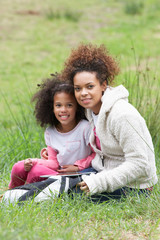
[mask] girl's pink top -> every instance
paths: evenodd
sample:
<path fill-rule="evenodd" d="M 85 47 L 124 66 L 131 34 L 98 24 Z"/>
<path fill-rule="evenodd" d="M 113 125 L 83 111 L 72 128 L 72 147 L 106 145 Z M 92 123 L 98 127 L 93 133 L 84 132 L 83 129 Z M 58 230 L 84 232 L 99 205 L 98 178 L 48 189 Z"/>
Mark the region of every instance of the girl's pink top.
<path fill-rule="evenodd" d="M 32 161 L 33 165 L 37 163 L 41 165 L 43 165 L 53 170 L 58 170 L 60 168 L 59 163 L 57 159 L 57 152 L 49 146 L 47 147 L 48 155 L 48 160 L 44 159 L 32 159 Z M 96 155 L 93 151 L 90 155 L 83 159 L 82 159 L 75 161 L 74 165 L 78 166 L 79 171 L 80 171 L 91 166 L 91 162 L 95 156 Z"/>
<path fill-rule="evenodd" d="M 99 139 L 96 133 L 96 128 L 95 126 L 93 130 L 94 132 L 96 145 L 99 150 L 101 150 L 100 140 Z"/>

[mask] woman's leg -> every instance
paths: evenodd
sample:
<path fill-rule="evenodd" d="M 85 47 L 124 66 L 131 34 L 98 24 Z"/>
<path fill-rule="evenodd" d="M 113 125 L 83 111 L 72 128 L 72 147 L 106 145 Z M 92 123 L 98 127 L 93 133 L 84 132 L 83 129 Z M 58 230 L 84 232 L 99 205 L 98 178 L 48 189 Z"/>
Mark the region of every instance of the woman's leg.
<path fill-rule="evenodd" d="M 90 172 L 97 173 L 97 172 L 94 168 L 90 167 L 85 169 L 84 169 L 79 172 L 81 173 Z"/>
<path fill-rule="evenodd" d="M 18 186 L 23 185 L 24 185 L 27 178 L 28 172 L 27 173 L 24 169 L 24 160 L 20 161 L 14 164 L 13 168 L 12 166 L 11 175 L 11 180 L 9 184 L 9 188 L 11 189 Z"/>
<path fill-rule="evenodd" d="M 113 192 L 109 193 L 110 192 L 105 192 L 93 195 L 88 198 L 91 200 L 91 201 L 96 203 L 100 203 L 108 201 L 112 199 L 118 199 L 116 200 L 123 198 L 121 197 L 126 197 L 130 195 L 133 196 L 139 196 L 143 194 L 145 197 L 149 197 L 151 193 L 152 190 L 148 189 L 136 189 L 125 187 L 118 189 Z M 72 189 L 74 190 L 70 193 L 77 193 L 84 194 L 84 192 L 78 187 Z"/>
<path fill-rule="evenodd" d="M 123 196 L 124 197 L 126 196 L 125 192 L 123 188 L 119 189 L 111 193 L 104 192 L 102 193 L 89 196 L 87 198 L 93 202 L 98 203 L 106 202 L 107 201 L 113 199 L 119 199 Z M 77 195 L 77 193 L 82 195 L 84 194 L 85 196 L 85 193 L 81 190 L 79 186 L 77 186 L 73 188 L 71 192 L 71 193 L 74 197 L 75 192 Z"/>
<path fill-rule="evenodd" d="M 42 181 L 43 180 L 47 178 L 43 178 L 39 176 L 46 175 L 56 175 L 59 173 L 45 166 L 39 164 L 35 164 L 28 173 L 26 181 L 26 183 L 30 183 Z"/>
<path fill-rule="evenodd" d="M 116 200 L 123 198 L 121 197 L 126 197 L 126 195 L 124 189 L 125 188 L 120 188 L 122 189 L 118 189 L 111 193 L 105 192 L 98 194 L 93 195 L 90 197 L 91 201 L 99 203 L 105 202 L 112 199 L 118 199 Z"/>

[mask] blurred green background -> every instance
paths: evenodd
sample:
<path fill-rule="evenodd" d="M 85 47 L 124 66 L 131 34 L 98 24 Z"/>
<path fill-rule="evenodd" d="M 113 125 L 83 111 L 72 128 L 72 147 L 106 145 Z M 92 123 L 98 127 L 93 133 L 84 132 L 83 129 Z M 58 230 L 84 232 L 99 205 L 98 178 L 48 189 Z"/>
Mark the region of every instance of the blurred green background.
<path fill-rule="evenodd" d="M 12 110 L 17 115 L 19 111 L 17 108 L 17 95 L 25 105 L 28 98 L 27 92 L 32 94 L 36 87 L 36 84 L 40 82 L 42 78 L 46 78 L 52 73 L 62 69 L 64 61 L 69 54 L 72 47 L 76 47 L 81 42 L 91 42 L 97 44 L 104 44 L 113 56 L 117 57 L 121 67 L 121 73 L 117 79 L 120 82 L 124 82 L 126 71 L 133 72 L 139 67 L 140 71 L 147 68 L 153 72 L 153 77 L 157 76 L 159 72 L 160 48 L 159 49 L 160 37 L 160 2 L 157 0 L 135 1 L 117 0 L 83 0 L 79 1 L 75 0 L 44 0 L 46 1 L 38 0 L 0 0 L 0 82 L 2 94 L 0 104 L 1 112 L 0 121 L 5 124 L 10 115 L 8 113 L 8 108 L 4 100 L 4 95 Z"/>

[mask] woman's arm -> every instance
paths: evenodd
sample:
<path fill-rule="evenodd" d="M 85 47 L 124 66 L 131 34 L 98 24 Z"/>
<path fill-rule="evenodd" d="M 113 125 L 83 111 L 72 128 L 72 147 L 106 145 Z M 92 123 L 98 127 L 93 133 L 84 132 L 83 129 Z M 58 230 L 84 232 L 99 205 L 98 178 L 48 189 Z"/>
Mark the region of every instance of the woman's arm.
<path fill-rule="evenodd" d="M 134 184 L 134 187 L 139 187 L 142 181 L 147 183 L 150 180 L 151 185 L 151 181 L 149 178 L 153 176 L 149 174 L 154 164 L 154 152 L 151 139 L 147 128 L 144 121 L 141 117 L 133 116 L 126 116 L 122 118 L 115 119 L 110 128 L 113 134 L 119 143 L 119 146 L 123 149 L 124 155 L 124 161 L 119 165 L 111 169 L 106 169 L 96 174 L 92 174 L 89 176 L 84 176 L 83 180 L 87 185 L 91 194 L 99 193 L 104 192 L 112 192 L 119 188 L 126 186 L 131 186 L 131 184 Z"/>
<path fill-rule="evenodd" d="M 41 158 L 44 159 L 48 160 L 48 153 L 47 148 L 43 148 L 40 153 Z"/>

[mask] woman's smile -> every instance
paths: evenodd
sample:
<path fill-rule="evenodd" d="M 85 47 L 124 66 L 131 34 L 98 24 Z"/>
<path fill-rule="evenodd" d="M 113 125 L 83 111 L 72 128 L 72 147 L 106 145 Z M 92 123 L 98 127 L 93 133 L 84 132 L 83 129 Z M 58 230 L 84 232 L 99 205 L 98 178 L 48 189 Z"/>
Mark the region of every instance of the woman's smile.
<path fill-rule="evenodd" d="M 82 99 L 80 100 L 84 103 L 82 104 L 87 104 L 91 102 L 91 98 L 84 98 L 86 99 Z"/>

